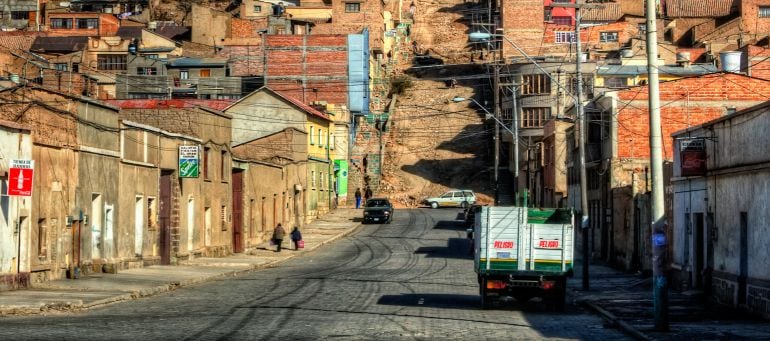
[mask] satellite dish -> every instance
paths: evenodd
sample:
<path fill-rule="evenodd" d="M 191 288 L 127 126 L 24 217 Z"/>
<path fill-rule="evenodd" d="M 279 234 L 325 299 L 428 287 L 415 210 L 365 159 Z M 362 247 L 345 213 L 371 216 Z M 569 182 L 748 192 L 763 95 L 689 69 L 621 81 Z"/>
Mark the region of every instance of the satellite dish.
<path fill-rule="evenodd" d="M 61 7 L 70 7 L 70 2 L 68 2 L 64 1 L 66 2 L 60 2 L 59 5 Z"/>

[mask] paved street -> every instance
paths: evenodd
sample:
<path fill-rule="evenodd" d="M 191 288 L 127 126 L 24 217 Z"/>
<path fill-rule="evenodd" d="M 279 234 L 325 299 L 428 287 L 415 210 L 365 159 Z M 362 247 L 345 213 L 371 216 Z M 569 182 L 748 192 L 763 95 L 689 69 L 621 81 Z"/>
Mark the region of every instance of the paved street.
<path fill-rule="evenodd" d="M 523 305 L 514 302 L 491 310 L 479 310 L 478 289 L 463 225 L 456 218 L 460 210 L 446 209 L 397 210 L 395 222 L 388 225 L 367 225 L 356 234 L 265 269 L 184 288 L 161 295 L 110 305 L 83 312 L 21 317 L 0 318 L 0 339 L 55 339 L 59 340 L 110 339 L 180 339 L 187 340 L 236 339 L 422 339 L 625 339 L 619 330 L 604 328 L 602 319 L 578 306 L 570 305 L 564 313 L 552 313 L 535 300 Z"/>

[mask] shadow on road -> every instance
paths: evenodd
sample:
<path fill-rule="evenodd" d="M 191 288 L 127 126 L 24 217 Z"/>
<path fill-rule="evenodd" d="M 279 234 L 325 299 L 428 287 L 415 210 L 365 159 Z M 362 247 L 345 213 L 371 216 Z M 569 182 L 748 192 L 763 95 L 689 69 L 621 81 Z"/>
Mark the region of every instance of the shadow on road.
<path fill-rule="evenodd" d="M 479 296 L 475 295 L 449 294 L 413 293 L 408 294 L 392 295 L 383 295 L 376 303 L 380 305 L 389 305 L 409 307 L 422 307 L 452 309 L 474 309 L 479 307 Z"/>
<path fill-rule="evenodd" d="M 445 220 L 441 221 L 435 222 L 434 229 L 444 230 L 448 230 L 465 231 L 465 226 L 464 221 L 460 221 L 454 220 L 452 221 Z"/>
<path fill-rule="evenodd" d="M 471 259 L 472 256 L 468 250 L 472 247 L 468 239 L 464 238 L 449 238 L 446 247 L 440 246 L 426 246 L 417 248 L 414 252 L 416 254 L 426 254 L 429 259 L 435 257 L 440 258 L 463 259 Z"/>

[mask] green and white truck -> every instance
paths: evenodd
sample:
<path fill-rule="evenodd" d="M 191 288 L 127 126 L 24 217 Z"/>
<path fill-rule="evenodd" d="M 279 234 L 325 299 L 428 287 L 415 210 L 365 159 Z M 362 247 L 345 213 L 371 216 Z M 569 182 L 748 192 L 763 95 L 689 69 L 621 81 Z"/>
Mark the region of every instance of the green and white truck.
<path fill-rule="evenodd" d="M 521 302 L 525 302 L 534 297 L 542 297 L 544 302 L 551 303 L 556 310 L 564 309 L 566 292 L 566 281 L 573 273 L 574 234 L 573 213 L 571 209 L 511 207 L 492 207 L 484 206 L 476 213 L 473 234 L 474 238 L 474 264 L 480 287 L 481 303 L 483 308 L 488 308 L 494 301 L 504 297 L 512 297 Z"/>

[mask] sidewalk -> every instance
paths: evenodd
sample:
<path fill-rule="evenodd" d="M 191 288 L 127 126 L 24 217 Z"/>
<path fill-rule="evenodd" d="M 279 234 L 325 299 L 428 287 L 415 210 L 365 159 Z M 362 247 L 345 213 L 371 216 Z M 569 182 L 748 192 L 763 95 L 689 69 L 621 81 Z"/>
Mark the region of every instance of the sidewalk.
<path fill-rule="evenodd" d="M 652 293 L 652 278 L 634 274 L 624 273 L 604 265 L 592 264 L 589 271 L 590 291 L 582 291 L 582 265 L 578 261 L 575 265 L 575 277 L 569 281 L 569 289 L 576 302 L 598 313 L 632 337 L 642 340 L 711 340 L 740 339 L 765 340 L 770 339 L 770 324 L 760 319 L 744 315 L 725 307 L 708 304 L 702 293 L 693 291 L 681 293 L 669 290 L 669 332 L 659 332 L 654 329 Z"/>
<path fill-rule="evenodd" d="M 266 244 L 246 254 L 241 254 L 220 258 L 198 258 L 183 262 L 176 266 L 152 266 L 121 271 L 117 274 L 96 274 L 76 280 L 63 279 L 35 285 L 31 290 L 0 291 L 0 315 L 25 314 L 40 314 L 48 312 L 81 310 L 103 305 L 157 294 L 174 290 L 178 288 L 225 277 L 231 277 L 278 263 L 303 254 L 350 234 L 360 226 L 359 218 L 361 214 L 360 210 L 341 208 L 327 214 L 308 225 L 302 231 L 305 242 L 305 249 L 298 252 L 287 248 L 280 253 L 274 252 L 274 247 Z M 284 241 L 284 247 L 292 248 L 290 241 Z"/>

